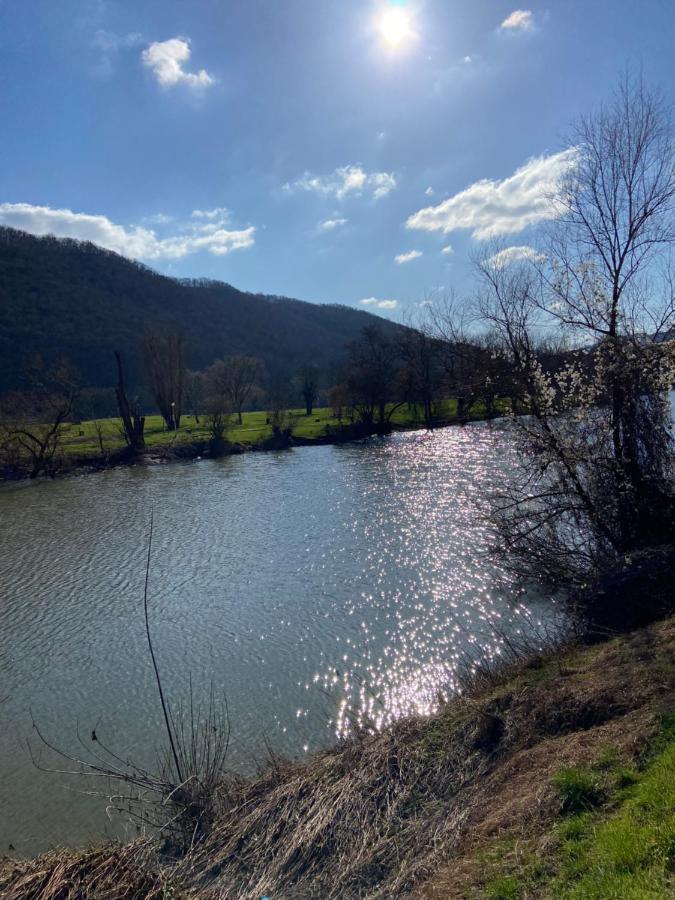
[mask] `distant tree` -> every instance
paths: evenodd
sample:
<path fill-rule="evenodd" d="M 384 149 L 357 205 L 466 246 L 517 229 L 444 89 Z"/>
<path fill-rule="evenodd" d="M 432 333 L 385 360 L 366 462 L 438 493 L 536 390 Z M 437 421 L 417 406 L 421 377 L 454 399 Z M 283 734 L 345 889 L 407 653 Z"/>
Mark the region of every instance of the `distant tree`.
<path fill-rule="evenodd" d="M 440 391 L 442 376 L 441 355 L 442 349 L 439 341 L 429 328 L 422 325 L 415 327 L 409 327 L 399 335 L 397 348 L 403 364 L 402 376 L 405 384 L 408 401 L 421 402 L 423 408 L 425 426 L 431 427 L 434 417 L 434 405 Z"/>
<path fill-rule="evenodd" d="M 122 358 L 119 351 L 114 351 L 117 369 L 117 386 L 115 391 L 119 414 L 122 421 L 122 434 L 131 453 L 139 452 L 145 447 L 144 434 L 145 418 L 142 414 L 138 400 L 129 401 L 126 390 Z"/>
<path fill-rule="evenodd" d="M 231 410 L 237 413 L 239 425 L 243 422 L 242 415 L 243 409 L 254 395 L 257 386 L 264 374 L 264 368 L 261 362 L 256 357 L 241 355 L 234 355 L 216 361 L 207 371 L 206 376 L 209 383 L 209 394 L 221 394 L 227 401 Z"/>
<path fill-rule="evenodd" d="M 199 420 L 200 413 L 205 404 L 206 397 L 207 387 L 205 374 L 201 372 L 197 372 L 188 370 L 185 375 L 185 379 L 183 397 L 183 409 L 186 414 L 194 416 L 196 423 L 199 424 Z"/>
<path fill-rule="evenodd" d="M 376 326 L 368 326 L 363 329 L 361 339 L 350 346 L 350 356 L 348 366 L 348 388 L 352 404 L 360 420 L 366 428 L 374 428 L 380 433 L 384 433 L 389 429 L 392 415 L 406 401 L 401 399 L 401 363 L 397 348 L 394 343 Z"/>
<path fill-rule="evenodd" d="M 103 424 L 100 420 L 95 420 L 93 424 L 97 439 L 101 456 L 107 456 L 106 451 L 104 437 L 104 429 Z"/>
<path fill-rule="evenodd" d="M 40 357 L 36 357 L 25 372 L 26 389 L 5 395 L 0 403 L 0 457 L 5 468 L 15 468 L 33 478 L 43 473 L 53 473 L 62 441 L 64 427 L 72 413 L 78 390 L 78 378 L 71 364 L 62 360 L 47 368 Z"/>
<path fill-rule="evenodd" d="M 147 382 L 168 430 L 175 430 L 179 428 L 183 401 L 186 372 L 184 343 L 182 335 L 176 332 L 165 332 L 158 329 L 148 329 L 144 335 L 143 348 L 144 367 Z"/>
<path fill-rule="evenodd" d="M 341 383 L 331 387 L 328 392 L 328 398 L 331 408 L 332 414 L 340 423 L 343 418 L 345 410 L 349 403 L 349 395 L 347 387 Z"/>
<path fill-rule="evenodd" d="M 268 420 L 272 430 L 273 438 L 277 441 L 284 443 L 290 439 L 293 428 L 293 418 L 288 409 L 289 386 L 277 378 L 269 386 L 267 395 L 268 415 Z"/>
<path fill-rule="evenodd" d="M 496 399 L 501 396 L 511 397 L 514 411 L 524 392 L 513 368 L 506 364 L 491 332 L 475 330 L 477 314 L 473 310 L 470 315 L 464 305 L 458 302 L 453 294 L 435 298 L 427 307 L 423 327 L 434 341 L 442 393 L 447 397 L 455 399 L 457 404 L 457 417 L 461 423 L 467 422 L 476 403 L 482 402 L 488 417 L 497 413 Z"/>
<path fill-rule="evenodd" d="M 117 413 L 117 408 L 114 390 L 110 388 L 85 388 L 79 392 L 73 414 L 77 418 L 84 420 L 104 419 L 114 417 Z"/>
<path fill-rule="evenodd" d="M 300 392 L 303 399 L 307 416 L 311 416 L 318 396 L 319 379 L 320 375 L 318 368 L 316 366 L 306 365 L 301 370 L 298 379 L 300 387 Z"/>
<path fill-rule="evenodd" d="M 202 407 L 204 420 L 209 436 L 209 446 L 211 457 L 222 456 L 227 446 L 226 433 L 230 424 L 231 414 L 224 397 L 220 394 L 208 396 L 203 400 Z"/>

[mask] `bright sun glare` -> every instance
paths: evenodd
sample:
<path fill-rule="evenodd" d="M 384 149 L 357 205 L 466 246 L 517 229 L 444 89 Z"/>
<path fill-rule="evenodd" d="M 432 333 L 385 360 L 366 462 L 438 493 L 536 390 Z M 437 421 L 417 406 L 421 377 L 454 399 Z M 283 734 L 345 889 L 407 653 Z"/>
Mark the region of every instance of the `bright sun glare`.
<path fill-rule="evenodd" d="M 383 39 L 390 47 L 397 47 L 407 38 L 411 35 L 410 19 L 407 13 L 403 10 L 399 8 L 392 8 L 383 13 L 378 22 L 378 28 Z"/>

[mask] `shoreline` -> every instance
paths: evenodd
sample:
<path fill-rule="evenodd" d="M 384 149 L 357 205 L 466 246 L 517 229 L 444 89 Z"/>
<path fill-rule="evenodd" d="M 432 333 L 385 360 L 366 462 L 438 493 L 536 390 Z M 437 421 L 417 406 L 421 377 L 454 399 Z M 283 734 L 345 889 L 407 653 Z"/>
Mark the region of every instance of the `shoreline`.
<path fill-rule="evenodd" d="M 422 423 L 406 424 L 391 424 L 385 432 L 374 429 L 363 432 L 348 426 L 315 437 L 293 436 L 277 439 L 272 436 L 253 442 L 228 442 L 221 452 L 214 456 L 210 452 L 208 439 L 203 438 L 174 445 L 159 443 L 146 448 L 139 453 L 130 454 L 127 447 L 104 454 L 79 457 L 75 454 L 61 457 L 61 466 L 51 473 L 39 475 L 34 479 L 24 473 L 10 474 L 0 474 L 0 485 L 33 480 L 47 480 L 83 476 L 124 466 L 160 465 L 169 463 L 221 458 L 248 453 L 273 452 L 300 447 L 325 446 L 360 442 L 397 433 L 424 431 L 430 433 L 436 430 L 453 427 L 462 427 L 476 423 L 489 422 L 506 417 L 502 413 L 490 415 L 476 415 L 464 420 L 454 417 L 436 422 L 429 428 Z"/>

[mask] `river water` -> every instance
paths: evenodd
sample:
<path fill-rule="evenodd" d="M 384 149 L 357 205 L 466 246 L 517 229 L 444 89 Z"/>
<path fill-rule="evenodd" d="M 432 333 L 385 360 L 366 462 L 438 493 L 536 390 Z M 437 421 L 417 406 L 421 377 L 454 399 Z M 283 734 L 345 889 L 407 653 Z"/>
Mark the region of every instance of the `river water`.
<path fill-rule="evenodd" d="M 496 480 L 507 477 L 514 458 L 505 429 L 477 423 L 467 427 L 397 435 L 360 444 L 304 448 L 153 467 L 121 468 L 86 476 L 2 487 L 0 498 L 0 853 L 11 843 L 21 854 L 121 833 L 119 821 L 107 819 L 103 799 L 83 793 L 90 786 L 80 778 L 49 773 L 40 768 L 69 768 L 43 747 L 31 723 L 59 747 L 82 755 L 77 734 L 86 746 L 92 728 L 122 755 L 151 762 L 159 739 L 160 712 L 143 626 L 143 585 L 151 509 L 155 512 L 148 609 L 159 665 L 173 704 L 186 700 L 190 676 L 197 697 L 212 683 L 218 696 L 227 696 L 232 733 L 230 766 L 245 771 L 264 756 L 264 742 L 280 753 L 300 755 L 332 742 L 355 720 L 372 728 L 409 713 L 431 711 L 453 687 L 457 667 L 482 652 L 499 652 L 501 631 L 520 631 L 551 615 L 549 598 L 524 595 L 489 555 L 489 535 L 474 504 Z"/>

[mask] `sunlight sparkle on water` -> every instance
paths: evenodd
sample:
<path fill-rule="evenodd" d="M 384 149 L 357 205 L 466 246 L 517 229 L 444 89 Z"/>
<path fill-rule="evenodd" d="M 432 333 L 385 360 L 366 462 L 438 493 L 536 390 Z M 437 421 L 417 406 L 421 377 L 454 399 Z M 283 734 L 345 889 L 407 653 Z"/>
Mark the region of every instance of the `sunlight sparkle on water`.
<path fill-rule="evenodd" d="M 509 454 L 498 434 L 470 428 L 432 437 L 424 435 L 393 448 L 382 447 L 378 471 L 362 482 L 363 503 L 372 515 L 352 522 L 360 543 L 369 550 L 364 556 L 368 583 L 376 588 L 353 595 L 344 612 L 357 619 L 353 638 L 335 637 L 335 652 L 324 670 L 313 677 L 337 702 L 333 727 L 337 736 L 344 737 L 355 728 L 373 732 L 409 714 L 429 715 L 460 688 L 460 673 L 475 671 L 476 659 L 493 660 L 504 654 L 504 631 L 516 635 L 530 613 L 520 601 L 521 589 L 490 555 L 491 534 L 471 496 L 476 485 L 493 483 L 500 466 L 508 465 Z M 347 643 L 351 653 L 338 652 Z M 404 480 L 408 488 L 404 493 L 399 488 Z"/>

